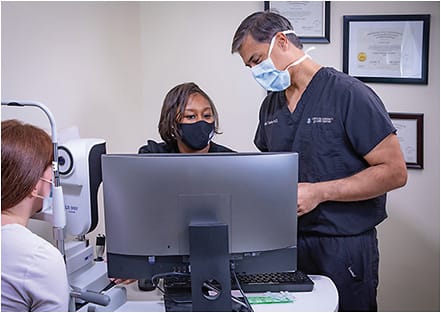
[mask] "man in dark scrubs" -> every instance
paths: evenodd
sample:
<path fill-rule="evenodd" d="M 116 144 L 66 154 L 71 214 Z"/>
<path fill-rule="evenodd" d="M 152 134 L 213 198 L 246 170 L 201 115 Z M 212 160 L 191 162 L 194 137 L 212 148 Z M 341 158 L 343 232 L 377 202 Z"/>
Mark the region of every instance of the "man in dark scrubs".
<path fill-rule="evenodd" d="M 407 178 L 407 171 L 395 129 L 381 100 L 370 88 L 358 80 L 336 70 L 316 63 L 302 50 L 303 46 L 286 18 L 272 12 L 257 12 L 247 17 L 240 25 L 235 33 L 232 45 L 232 53 L 239 53 L 246 66 L 250 68 L 257 82 L 269 92 L 261 106 L 258 126 L 255 137 L 255 145 L 262 151 L 290 151 L 299 152 L 298 219 L 299 228 L 298 245 L 298 267 L 307 273 L 326 275 L 334 281 L 339 292 L 339 310 L 344 311 L 377 311 L 376 297 L 378 282 L 378 269 L 379 257 L 375 227 L 387 217 L 385 208 L 386 192 L 405 185 Z"/>

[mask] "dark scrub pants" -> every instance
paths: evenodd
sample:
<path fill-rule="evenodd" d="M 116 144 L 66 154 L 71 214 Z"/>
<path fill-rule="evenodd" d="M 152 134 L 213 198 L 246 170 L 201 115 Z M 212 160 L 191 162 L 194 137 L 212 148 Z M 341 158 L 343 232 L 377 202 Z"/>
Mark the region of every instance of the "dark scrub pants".
<path fill-rule="evenodd" d="M 339 298 L 339 311 L 377 311 L 376 292 L 378 284 L 378 268 L 379 258 L 376 234 L 375 229 L 356 236 L 321 236 L 300 234 L 298 238 L 298 268 L 308 274 L 317 274 L 324 275 L 332 279 L 338 288 Z"/>

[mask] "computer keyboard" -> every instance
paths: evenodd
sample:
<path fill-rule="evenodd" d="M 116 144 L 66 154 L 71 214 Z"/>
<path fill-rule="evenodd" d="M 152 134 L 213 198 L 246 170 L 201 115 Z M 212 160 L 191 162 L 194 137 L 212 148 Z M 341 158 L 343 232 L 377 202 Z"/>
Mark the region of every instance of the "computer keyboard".
<path fill-rule="evenodd" d="M 295 292 L 305 292 L 312 291 L 314 284 L 314 282 L 304 273 L 298 270 L 293 272 L 282 272 L 259 274 L 237 274 L 237 277 L 242 288 L 245 293 L 258 292 L 265 292 L 269 291 L 274 292 L 284 291 Z"/>
<path fill-rule="evenodd" d="M 274 292 L 284 291 L 295 292 L 305 292 L 312 291 L 314 283 L 306 274 L 300 271 L 295 271 L 293 272 L 281 272 L 257 274 L 251 274 L 237 273 L 236 275 L 243 291 L 246 293 L 259 292 L 265 292 L 269 291 Z M 174 276 L 164 279 L 164 286 L 167 291 L 173 293 L 177 291 L 187 289 L 188 293 L 191 289 L 191 281 L 190 276 Z M 235 289 L 235 281 L 232 277 L 232 289 Z"/>

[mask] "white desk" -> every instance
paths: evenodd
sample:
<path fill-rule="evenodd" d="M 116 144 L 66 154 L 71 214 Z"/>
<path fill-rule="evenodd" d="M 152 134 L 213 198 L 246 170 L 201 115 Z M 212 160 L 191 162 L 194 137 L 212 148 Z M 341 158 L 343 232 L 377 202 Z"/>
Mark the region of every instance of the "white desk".
<path fill-rule="evenodd" d="M 314 282 L 314 289 L 310 292 L 301 292 L 291 293 L 294 300 L 292 303 L 273 304 L 266 304 L 252 305 L 254 311 L 259 312 L 287 312 L 300 311 L 304 312 L 309 311 L 317 312 L 334 311 L 338 311 L 338 295 L 337 290 L 334 284 L 328 277 L 316 275 L 309 275 Z M 118 311 L 129 312 L 161 312 L 165 311 L 164 304 L 161 295 L 157 290 L 149 292 L 139 291 L 136 282 L 126 287 L 128 301 L 116 310 Z M 260 295 L 254 293 L 251 295 Z"/>

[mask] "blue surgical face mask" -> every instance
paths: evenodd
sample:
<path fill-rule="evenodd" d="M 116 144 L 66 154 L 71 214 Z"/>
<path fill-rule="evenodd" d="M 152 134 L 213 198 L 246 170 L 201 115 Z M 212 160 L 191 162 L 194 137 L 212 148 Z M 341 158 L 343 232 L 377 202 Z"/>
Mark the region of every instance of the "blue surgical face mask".
<path fill-rule="evenodd" d="M 51 190 L 49 194 L 50 195 L 44 196 L 36 194 L 35 197 L 39 198 L 43 200 L 42 209 L 38 212 L 44 212 L 49 211 L 52 209 L 53 205 L 53 198 L 52 196 L 53 192 L 53 188 L 54 184 L 52 180 L 48 180 L 42 177 L 39 179 L 47 183 L 51 184 Z"/>
<path fill-rule="evenodd" d="M 251 68 L 252 73 L 257 82 L 265 89 L 269 91 L 282 91 L 288 88 L 291 84 L 290 72 L 288 72 L 288 68 L 296 65 L 302 62 L 307 58 L 310 58 L 310 56 L 306 54 L 294 62 L 287 66 L 287 67 L 284 71 L 276 69 L 272 61 L 270 56 L 275 42 L 276 34 L 272 39 L 270 45 L 268 53 L 268 58 L 260 63 Z M 295 32 L 291 30 L 281 32 L 284 34 L 288 34 Z M 313 47 L 307 50 L 313 49 Z"/>

